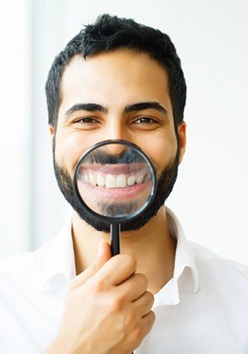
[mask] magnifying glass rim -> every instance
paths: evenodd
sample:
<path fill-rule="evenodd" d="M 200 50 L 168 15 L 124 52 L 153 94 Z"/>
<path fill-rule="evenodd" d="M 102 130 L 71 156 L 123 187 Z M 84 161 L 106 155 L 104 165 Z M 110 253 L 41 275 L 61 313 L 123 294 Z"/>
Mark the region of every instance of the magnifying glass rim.
<path fill-rule="evenodd" d="M 125 140 L 121 139 L 108 139 L 95 144 L 95 145 L 90 148 L 83 153 L 78 162 L 76 167 L 73 180 L 73 184 L 74 192 L 78 200 L 83 208 L 93 216 L 97 218 L 102 221 L 112 224 L 121 224 L 134 219 L 150 205 L 154 198 L 156 193 L 157 188 L 156 171 L 151 161 L 147 155 L 135 144 Z M 121 144 L 137 150 L 144 159 L 150 166 L 152 173 L 151 172 L 152 182 L 152 188 L 149 197 L 144 205 L 135 212 L 127 215 L 115 217 L 111 217 L 99 214 L 91 209 L 84 201 L 81 196 L 78 189 L 77 178 L 79 168 L 81 167 L 82 161 L 88 154 L 100 147 L 104 146 L 110 144 Z"/>

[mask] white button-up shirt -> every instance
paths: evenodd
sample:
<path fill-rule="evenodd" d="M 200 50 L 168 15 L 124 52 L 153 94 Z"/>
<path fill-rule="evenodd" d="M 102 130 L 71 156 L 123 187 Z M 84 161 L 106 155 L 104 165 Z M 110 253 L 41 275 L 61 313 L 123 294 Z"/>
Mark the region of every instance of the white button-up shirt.
<path fill-rule="evenodd" d="M 203 247 L 188 242 L 176 217 L 171 211 L 167 210 L 171 235 L 177 238 L 177 243 L 174 276 L 155 296 L 154 311 L 156 315 L 156 321 L 149 335 L 145 338 L 134 354 L 248 354 L 248 268 L 234 262 L 222 259 Z M 35 252 L 26 253 L 0 262 L 0 354 L 36 354 L 41 353 L 46 349 L 57 334 L 62 314 L 64 299 L 70 281 L 75 275 L 75 266 L 70 221 L 68 221 L 56 238 Z"/>

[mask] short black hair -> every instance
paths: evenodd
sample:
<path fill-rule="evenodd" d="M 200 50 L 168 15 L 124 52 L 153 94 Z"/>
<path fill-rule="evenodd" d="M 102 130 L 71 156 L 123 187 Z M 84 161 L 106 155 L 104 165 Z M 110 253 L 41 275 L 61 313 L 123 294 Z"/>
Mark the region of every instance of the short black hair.
<path fill-rule="evenodd" d="M 73 38 L 68 43 L 55 59 L 49 72 L 46 84 L 46 92 L 48 112 L 49 124 L 56 128 L 58 116 L 58 111 L 61 99 L 60 94 L 60 83 L 63 72 L 66 66 L 70 61 L 73 56 L 80 53 L 85 58 L 95 54 L 110 51 L 119 48 L 127 48 L 131 50 L 146 53 L 152 58 L 156 60 L 159 64 L 163 66 L 168 76 L 169 86 L 169 92 L 173 110 L 174 122 L 175 126 L 181 123 L 184 117 L 184 111 L 186 100 L 186 84 L 182 68 L 180 59 L 177 54 L 176 50 L 169 36 L 157 29 L 140 24 L 131 19 L 121 18 L 105 14 L 98 17 L 95 23 L 86 26 Z"/>

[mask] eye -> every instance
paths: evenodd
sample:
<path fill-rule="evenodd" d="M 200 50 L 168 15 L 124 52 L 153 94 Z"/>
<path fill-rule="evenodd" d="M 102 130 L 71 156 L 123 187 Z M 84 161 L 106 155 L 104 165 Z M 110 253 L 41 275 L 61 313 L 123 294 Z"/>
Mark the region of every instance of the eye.
<path fill-rule="evenodd" d="M 141 116 L 139 117 L 135 117 L 132 122 L 132 125 L 137 127 L 147 129 L 152 129 L 157 127 L 160 126 L 161 123 L 160 120 L 154 117 L 148 116 Z"/>
<path fill-rule="evenodd" d="M 98 123 L 97 119 L 93 117 L 83 117 L 78 119 L 74 122 L 76 123 L 87 124 L 93 124 Z"/>
<path fill-rule="evenodd" d="M 156 120 L 150 117 L 143 116 L 135 120 L 134 124 L 151 124 L 156 123 Z"/>
<path fill-rule="evenodd" d="M 79 117 L 75 119 L 71 122 L 75 129 L 80 130 L 93 130 L 97 129 L 101 125 L 101 121 L 96 117 L 92 116 L 87 116 L 83 117 Z"/>
<path fill-rule="evenodd" d="M 150 116 L 141 115 L 139 116 L 134 117 L 131 123 L 131 126 L 135 129 L 146 131 L 149 131 L 157 129 L 161 127 L 162 123 L 160 119 L 156 117 Z"/>

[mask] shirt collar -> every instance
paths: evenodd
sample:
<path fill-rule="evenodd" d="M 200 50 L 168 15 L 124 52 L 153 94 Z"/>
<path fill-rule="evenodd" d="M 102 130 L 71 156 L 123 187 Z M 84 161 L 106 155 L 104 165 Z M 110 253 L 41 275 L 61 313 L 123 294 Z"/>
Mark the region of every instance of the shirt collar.
<path fill-rule="evenodd" d="M 166 208 L 169 229 L 171 236 L 177 239 L 177 245 L 176 250 L 174 270 L 173 277 L 155 296 L 155 306 L 168 304 L 172 305 L 176 305 L 180 302 L 180 298 L 179 293 L 181 289 L 187 287 L 191 291 L 195 293 L 198 289 L 198 274 L 196 262 L 194 253 L 190 243 L 186 238 L 183 230 L 179 221 L 174 213 L 168 208 Z"/>
<path fill-rule="evenodd" d="M 59 233 L 56 238 L 47 245 L 48 249 L 45 253 L 44 264 L 44 276 L 43 276 L 41 292 L 44 293 L 48 292 L 55 291 L 59 288 L 63 287 L 67 288 L 69 283 L 76 275 L 75 265 L 75 261 L 71 228 L 71 215 L 69 215 L 64 225 Z"/>
<path fill-rule="evenodd" d="M 174 273 L 174 277 L 177 281 L 186 267 L 190 268 L 192 274 L 194 287 L 193 285 L 193 291 L 196 292 L 198 288 L 198 274 L 196 262 L 194 253 L 190 243 L 186 238 L 183 230 L 179 221 L 174 213 L 167 207 L 167 212 L 168 218 L 169 228 L 171 235 L 177 239 L 177 245 L 175 263 Z"/>

